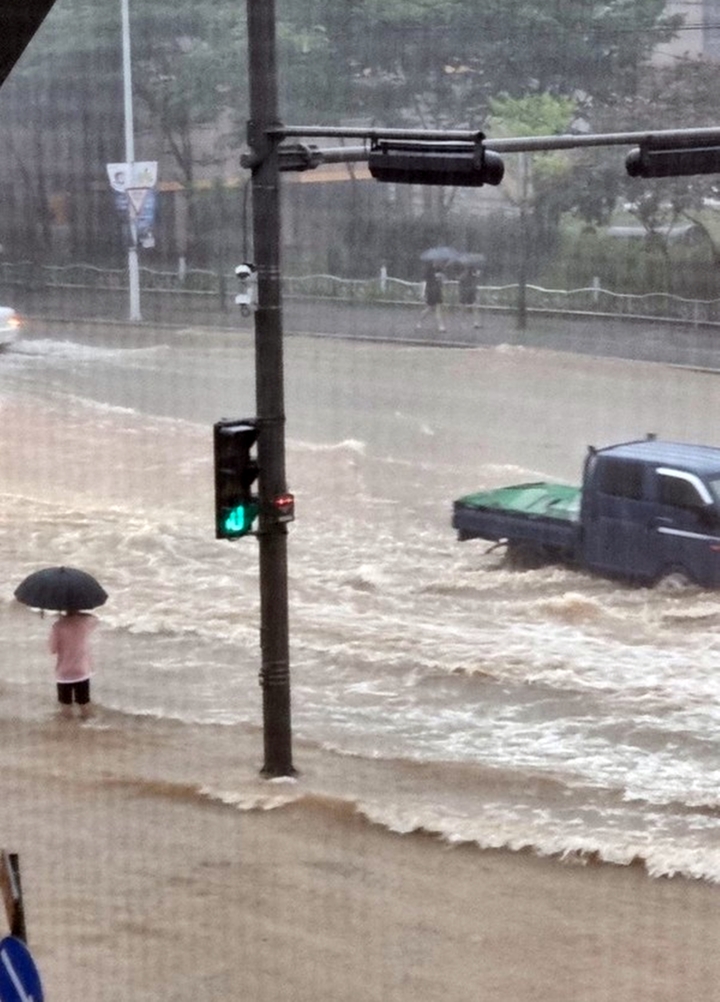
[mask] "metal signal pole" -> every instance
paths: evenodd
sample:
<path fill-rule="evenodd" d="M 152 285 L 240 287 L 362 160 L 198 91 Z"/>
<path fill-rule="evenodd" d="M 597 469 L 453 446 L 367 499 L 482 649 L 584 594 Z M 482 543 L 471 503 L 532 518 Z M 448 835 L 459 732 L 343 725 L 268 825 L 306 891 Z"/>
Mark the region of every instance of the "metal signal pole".
<path fill-rule="evenodd" d="M 250 120 L 248 124 L 248 143 L 252 150 L 251 181 L 254 251 L 257 270 L 257 309 L 255 313 L 256 402 L 259 427 L 258 449 L 260 514 L 259 521 L 261 633 L 261 663 L 260 681 L 263 692 L 264 754 L 263 775 L 270 777 L 295 775 L 292 761 L 287 568 L 287 527 L 275 517 L 273 501 L 287 493 L 285 466 L 285 428 L 280 256 L 280 201 L 278 115 L 275 0 L 246 0 L 249 54 Z"/>

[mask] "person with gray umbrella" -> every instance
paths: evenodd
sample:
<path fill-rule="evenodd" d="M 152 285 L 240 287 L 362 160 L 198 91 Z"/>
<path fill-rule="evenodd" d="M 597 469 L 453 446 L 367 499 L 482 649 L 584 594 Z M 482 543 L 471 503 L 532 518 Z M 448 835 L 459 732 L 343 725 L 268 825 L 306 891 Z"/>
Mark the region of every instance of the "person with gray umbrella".
<path fill-rule="evenodd" d="M 458 280 L 458 302 L 470 312 L 473 322 L 473 327 L 478 328 L 481 326 L 477 314 L 477 273 L 474 267 L 470 265 L 465 267 Z"/>
<path fill-rule="evenodd" d="M 417 330 L 421 329 L 425 318 L 430 314 L 434 315 L 436 326 L 439 334 L 445 331 L 442 314 L 443 292 L 443 275 L 441 269 L 429 262 L 425 267 L 424 284 L 423 289 L 425 302 L 425 306 L 416 325 Z"/>
<path fill-rule="evenodd" d="M 93 671 L 89 637 L 97 625 L 97 617 L 85 611 L 104 605 L 108 595 L 91 574 L 68 566 L 43 568 L 24 579 L 14 592 L 16 598 L 24 604 L 41 610 L 52 609 L 61 613 L 51 629 L 49 644 L 51 653 L 56 655 L 55 670 L 58 700 L 62 717 L 73 717 L 73 706 L 77 705 L 81 718 L 85 719 L 91 715 L 90 681 Z"/>

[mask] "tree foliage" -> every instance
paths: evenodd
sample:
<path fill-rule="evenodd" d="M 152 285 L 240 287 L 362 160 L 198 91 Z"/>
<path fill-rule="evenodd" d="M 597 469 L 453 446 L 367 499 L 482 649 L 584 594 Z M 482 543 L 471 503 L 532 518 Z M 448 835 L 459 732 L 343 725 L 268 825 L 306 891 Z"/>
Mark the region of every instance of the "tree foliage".
<path fill-rule="evenodd" d="M 505 95 L 489 99 L 489 134 L 494 137 L 523 135 L 528 136 L 558 135 L 568 131 L 577 107 L 577 101 L 572 98 L 557 96 L 545 92 L 517 98 Z M 568 157 L 563 151 L 534 153 L 531 157 L 535 187 L 541 192 L 543 188 L 561 182 L 568 170 Z"/>
<path fill-rule="evenodd" d="M 328 80 L 345 80 L 348 91 L 344 114 L 369 118 L 377 124 L 397 126 L 401 124 L 469 126 L 485 120 L 489 98 L 501 92 L 517 98 L 531 92 L 573 96 L 579 90 L 601 99 L 635 90 L 639 65 L 659 42 L 669 39 L 680 21 L 665 16 L 666 0 L 544 0 L 529 4 L 526 0 L 374 0 L 349 0 L 342 4 L 328 0 L 284 0 L 283 17 L 291 10 L 293 22 L 312 26 L 323 33 L 324 45 L 315 54 L 319 64 L 324 58 Z M 317 111 L 334 110 L 332 105 L 318 106 Z M 290 102 L 287 112 L 296 111 Z"/>
<path fill-rule="evenodd" d="M 277 0 L 277 29 L 282 117 L 294 124 L 320 124 L 361 118 L 379 125 L 474 127 L 486 120 L 490 98 L 501 93 L 517 99 L 528 94 L 574 95 L 582 91 L 600 102 L 637 91 L 638 67 L 654 46 L 672 33 L 677 21 L 664 16 L 665 0 L 537 0 L 347 0 Z M 242 124 L 247 115 L 247 48 L 244 5 L 236 0 L 130 0 L 134 87 L 141 121 L 173 155 L 183 178 L 191 179 L 193 161 L 213 153 L 193 148 L 197 130 L 211 125 L 224 142 L 243 143 Z M 43 95 L 43 105 L 62 104 L 64 93 L 85 78 L 83 104 L 107 103 L 113 93 L 117 109 L 121 104 L 120 0 L 59 0 L 16 71 L 17 81 L 52 81 L 52 90 Z"/>
<path fill-rule="evenodd" d="M 234 0 L 215 0 L 204 5 L 187 0 L 155 0 L 151 3 L 129 0 L 134 101 L 140 150 L 138 158 L 158 159 L 158 149 L 173 157 L 181 180 L 192 182 L 194 165 L 213 156 L 213 146 L 222 141 L 230 126 L 230 114 L 246 107 L 245 41 L 243 16 Z M 77 122 L 78 109 L 90 110 L 105 120 L 107 132 L 104 144 L 112 161 L 124 159 L 122 120 L 123 103 L 121 6 L 118 0 L 59 0 L 11 78 L 11 84 L 19 93 L 32 91 L 38 96 L 33 106 L 48 110 L 56 121 L 58 112 Z M 198 132 L 211 125 L 214 132 L 211 148 L 196 149 Z M 233 146 L 239 146 L 239 136 L 232 136 Z M 9 103 L 0 96 L 0 110 Z"/>
<path fill-rule="evenodd" d="M 641 112 L 651 118 L 660 106 L 641 69 L 649 53 L 677 28 L 677 19 L 667 17 L 663 0 L 292 0 L 276 0 L 281 119 L 292 124 L 334 124 L 360 121 L 368 125 L 498 129 L 501 118 L 510 132 L 561 131 L 570 107 L 579 107 L 595 128 L 606 115 L 615 130 Z M 234 165 L 245 139 L 248 99 L 245 5 L 241 0 L 130 0 L 137 159 L 161 159 L 164 179 L 175 178 L 191 188 L 201 169 L 219 179 Z M 0 121 L 5 125 L 6 145 L 42 218 L 43 191 L 58 184 L 48 179 L 69 163 L 84 183 L 92 170 L 97 184 L 107 162 L 124 158 L 120 0 L 59 0 L 0 94 Z M 587 217 L 604 217 L 620 191 L 620 183 L 597 154 L 597 180 L 588 185 L 582 157 L 535 158 L 534 187 L 548 222 L 571 203 Z M 682 119 L 683 86 L 679 77 L 662 100 Z M 695 74 L 691 82 L 712 100 L 712 85 Z"/>
<path fill-rule="evenodd" d="M 627 149 L 614 147 L 606 149 L 599 148 L 574 156 L 575 173 L 569 180 L 577 216 L 593 224 L 606 224 L 619 199 L 628 206 L 630 211 L 650 234 L 671 229 L 673 224 L 690 213 L 696 218 L 700 208 L 720 199 L 720 182 L 715 175 L 646 180 L 627 177 L 623 162 Z M 669 66 L 645 67 L 636 91 L 609 102 L 593 101 L 586 110 L 589 128 L 597 132 L 624 132 L 712 126 L 717 115 L 716 97 L 720 83 L 720 66 L 716 63 L 683 59 Z"/>

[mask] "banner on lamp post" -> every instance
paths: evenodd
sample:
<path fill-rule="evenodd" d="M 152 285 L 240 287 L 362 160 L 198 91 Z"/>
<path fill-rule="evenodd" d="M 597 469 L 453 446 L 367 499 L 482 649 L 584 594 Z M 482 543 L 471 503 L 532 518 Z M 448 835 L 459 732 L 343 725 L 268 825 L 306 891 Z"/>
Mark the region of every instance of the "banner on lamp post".
<path fill-rule="evenodd" d="M 130 247 L 139 245 L 145 248 L 155 247 L 154 229 L 157 198 L 157 187 L 158 163 L 147 161 L 130 163 L 110 163 L 106 165 L 108 177 L 114 197 L 116 209 L 128 227 Z"/>

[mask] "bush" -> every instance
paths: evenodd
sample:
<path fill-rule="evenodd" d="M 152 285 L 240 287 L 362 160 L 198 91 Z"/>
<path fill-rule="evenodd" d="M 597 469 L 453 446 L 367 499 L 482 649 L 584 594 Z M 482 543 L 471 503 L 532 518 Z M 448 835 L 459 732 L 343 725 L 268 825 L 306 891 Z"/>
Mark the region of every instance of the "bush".
<path fill-rule="evenodd" d="M 675 242 L 668 245 L 664 241 L 633 237 L 617 237 L 589 228 L 578 234 L 565 233 L 555 260 L 543 272 L 541 285 L 566 288 L 581 288 L 591 286 L 596 277 L 602 287 L 616 292 L 641 295 L 651 292 L 666 292 L 689 299 L 714 299 L 720 297 L 720 273 L 713 260 L 709 243 L 705 241 Z"/>

